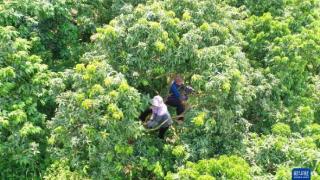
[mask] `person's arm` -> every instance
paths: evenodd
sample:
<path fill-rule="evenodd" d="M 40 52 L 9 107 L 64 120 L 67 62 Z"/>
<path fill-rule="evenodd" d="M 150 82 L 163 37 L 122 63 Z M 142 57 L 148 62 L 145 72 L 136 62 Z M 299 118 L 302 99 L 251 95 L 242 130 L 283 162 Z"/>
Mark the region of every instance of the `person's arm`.
<path fill-rule="evenodd" d="M 171 91 L 177 99 L 180 99 L 180 94 L 176 84 L 174 82 L 171 87 Z"/>
<path fill-rule="evenodd" d="M 155 115 L 153 115 L 151 120 L 147 122 L 147 128 L 153 128 L 159 125 L 159 123 L 161 120 L 161 116 Z"/>
<path fill-rule="evenodd" d="M 151 113 L 152 115 L 152 109 L 151 108 L 147 108 L 145 111 L 140 114 L 139 118 L 141 121 L 145 121 L 148 119 L 146 119 Z"/>
<path fill-rule="evenodd" d="M 170 117 L 166 114 L 164 115 L 159 116 L 155 116 L 147 123 L 147 127 L 150 128 L 154 128 L 158 126 Z"/>

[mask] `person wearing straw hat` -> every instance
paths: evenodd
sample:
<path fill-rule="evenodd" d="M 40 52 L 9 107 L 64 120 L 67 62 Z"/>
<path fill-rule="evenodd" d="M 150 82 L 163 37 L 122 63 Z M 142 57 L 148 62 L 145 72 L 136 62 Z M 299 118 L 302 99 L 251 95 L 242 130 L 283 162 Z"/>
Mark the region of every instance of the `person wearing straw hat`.
<path fill-rule="evenodd" d="M 158 137 L 162 139 L 164 139 L 165 132 L 166 132 L 173 123 L 172 119 L 166 105 L 165 105 L 161 96 L 157 95 L 151 100 L 151 104 L 152 114 L 151 118 L 147 123 L 147 128 L 154 129 L 159 128 L 159 133 Z"/>

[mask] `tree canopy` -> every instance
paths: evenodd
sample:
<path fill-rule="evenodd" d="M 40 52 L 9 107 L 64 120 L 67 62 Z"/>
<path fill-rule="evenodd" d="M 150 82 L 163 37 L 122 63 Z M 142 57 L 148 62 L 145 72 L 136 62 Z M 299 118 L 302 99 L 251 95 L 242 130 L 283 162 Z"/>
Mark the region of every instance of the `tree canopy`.
<path fill-rule="evenodd" d="M 81 1 L 69 0 L 42 1 L 0 0 L 0 177 L 7 179 L 291 179 L 291 169 L 298 167 L 311 168 L 313 179 L 320 179 L 320 0 L 315 0 L 199 0 L 195 1 L 187 0 L 85 0 Z M 141 112 L 147 108 L 151 97 L 158 94 L 165 98 L 168 94 L 170 83 L 177 74 L 196 90 L 187 101 L 189 107 L 184 114 L 183 124 L 174 123 L 167 132 L 165 141 L 158 138 L 156 132 L 147 131 L 138 118 Z M 169 112 L 175 117 L 175 111 L 170 107 Z"/>

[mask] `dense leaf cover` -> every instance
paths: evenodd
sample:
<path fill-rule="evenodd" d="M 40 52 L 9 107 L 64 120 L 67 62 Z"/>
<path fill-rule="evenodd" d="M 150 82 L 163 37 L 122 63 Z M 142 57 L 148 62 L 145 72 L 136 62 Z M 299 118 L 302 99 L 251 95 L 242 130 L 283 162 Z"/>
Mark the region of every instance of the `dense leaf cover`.
<path fill-rule="evenodd" d="M 81 0 L 32 1 L 28 0 L 0 0 L 0 179 L 291 179 L 291 169 L 297 167 L 311 168 L 313 179 L 320 179 L 320 0 L 314 0 L 158 0 Z M 150 97 L 156 94 L 167 96 L 169 86 L 175 74 L 180 74 L 196 91 L 188 100 L 189 107 L 185 113 L 185 121 L 181 124 L 174 123 L 167 133 L 165 141 L 157 138 L 157 132 L 148 132 L 138 118 L 140 113 L 147 107 Z M 175 112 L 169 109 L 174 117 Z"/>

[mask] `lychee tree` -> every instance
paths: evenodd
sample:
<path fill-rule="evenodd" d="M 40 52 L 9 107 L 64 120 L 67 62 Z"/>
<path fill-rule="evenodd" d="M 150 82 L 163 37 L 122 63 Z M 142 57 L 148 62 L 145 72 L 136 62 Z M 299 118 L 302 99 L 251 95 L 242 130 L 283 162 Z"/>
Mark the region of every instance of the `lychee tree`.
<path fill-rule="evenodd" d="M 125 168 L 129 168 L 135 157 L 133 156 L 134 150 L 132 143 L 140 137 L 142 132 L 142 127 L 135 119 L 138 115 L 141 106 L 140 95 L 134 88 L 130 87 L 122 75 L 116 72 L 107 63 L 98 59 L 92 59 L 89 64 L 77 64 L 74 69 L 65 72 L 64 80 L 69 88 L 57 97 L 58 108 L 52 120 L 47 122 L 51 133 L 48 139 L 49 147 L 51 158 L 54 162 L 62 161 L 66 162 L 66 166 L 80 172 L 81 175 L 97 178 L 114 177 L 122 177 L 128 173 Z"/>
<path fill-rule="evenodd" d="M 47 70 L 47 65 L 43 64 L 41 58 L 31 53 L 30 50 L 33 42 L 19 37 L 19 33 L 11 26 L 0 26 L 0 142 L 0 167 L 1 169 L 0 176 L 12 179 L 19 179 L 27 177 L 36 177 L 42 172 L 45 167 L 46 145 L 46 140 L 45 138 L 47 133 L 45 125 L 46 114 L 40 109 L 46 109 L 46 104 L 50 99 L 51 96 L 49 91 L 50 79 L 56 76 L 55 74 Z"/>

